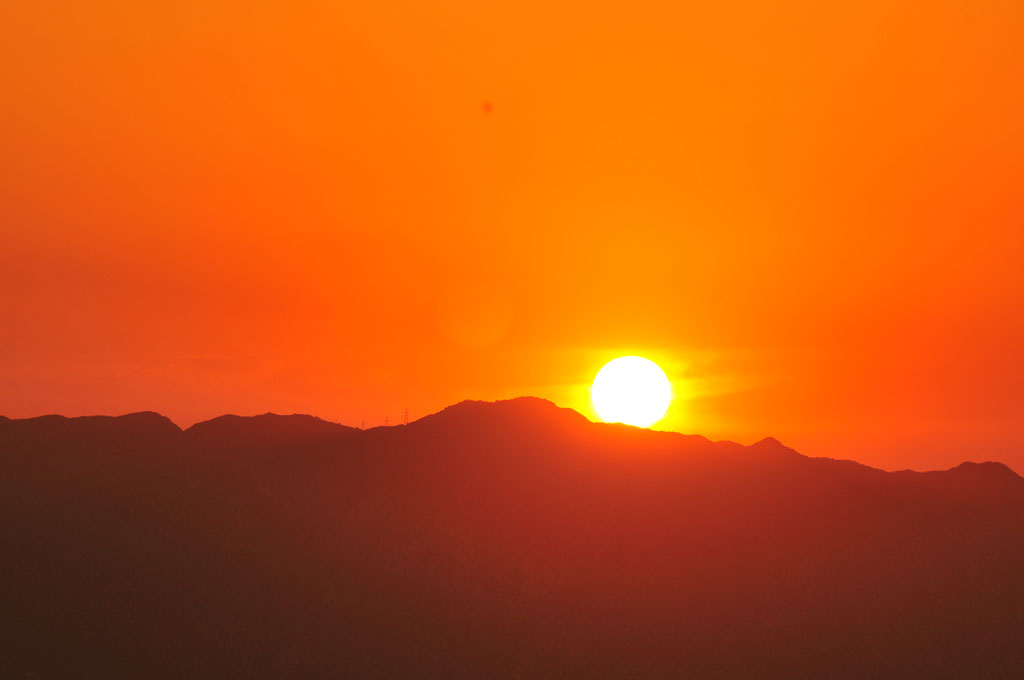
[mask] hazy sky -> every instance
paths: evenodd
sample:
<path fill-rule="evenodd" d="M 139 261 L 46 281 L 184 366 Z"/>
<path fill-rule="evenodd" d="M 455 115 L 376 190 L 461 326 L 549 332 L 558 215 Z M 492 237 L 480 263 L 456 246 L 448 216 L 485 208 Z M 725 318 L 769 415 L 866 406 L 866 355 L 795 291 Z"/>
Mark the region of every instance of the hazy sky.
<path fill-rule="evenodd" d="M 748 442 L 770 434 L 808 454 L 853 458 L 888 468 L 948 466 L 965 459 L 999 459 L 1024 472 L 1024 202 L 1024 50 L 1024 7 L 1017 0 L 715 3 L 339 2 L 55 2 L 6 0 L 0 10 L 0 412 L 11 417 L 158 410 L 183 425 L 225 413 L 306 412 L 353 425 L 420 416 L 462 399 L 538 395 L 591 414 L 586 388 L 601 363 L 620 354 L 643 354 L 661 363 L 675 383 L 676 401 L 662 427 Z"/>

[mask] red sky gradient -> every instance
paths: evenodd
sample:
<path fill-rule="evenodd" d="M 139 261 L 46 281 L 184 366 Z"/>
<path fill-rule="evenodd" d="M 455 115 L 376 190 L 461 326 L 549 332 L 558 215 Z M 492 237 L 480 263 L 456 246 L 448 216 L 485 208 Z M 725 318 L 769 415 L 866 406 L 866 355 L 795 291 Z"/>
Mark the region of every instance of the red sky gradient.
<path fill-rule="evenodd" d="M 599 366 L 622 353 L 658 360 L 674 381 L 677 399 L 660 427 L 748 442 L 770 434 L 809 455 L 848 457 L 888 469 L 946 467 L 964 460 L 999 459 L 1024 472 L 1024 206 L 1020 185 L 1024 174 L 1024 5 L 1011 0 L 715 3 L 241 2 L 15 2 L 0 5 L 0 413 L 12 417 L 158 410 L 183 425 L 225 413 L 306 412 L 353 425 L 421 416 L 464 398 L 545 397 L 593 416 L 586 390 Z"/>

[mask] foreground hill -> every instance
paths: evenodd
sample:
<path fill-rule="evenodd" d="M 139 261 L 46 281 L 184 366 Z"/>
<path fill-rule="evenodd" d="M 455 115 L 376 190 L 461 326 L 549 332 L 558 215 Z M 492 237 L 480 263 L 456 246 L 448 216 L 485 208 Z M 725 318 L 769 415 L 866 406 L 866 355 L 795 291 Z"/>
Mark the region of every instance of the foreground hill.
<path fill-rule="evenodd" d="M 222 417 L 182 431 L 157 413 L 107 417 L 0 420 L 0 661 L 4 677 L 65 678 L 904 678 L 1024 678 L 1024 479 L 997 463 L 967 464 L 944 472 L 884 472 L 850 462 L 803 457 L 771 438 L 750 446 L 589 422 L 578 414 L 534 398 L 494 403 L 465 402 L 406 426 L 359 431 L 306 416 Z"/>

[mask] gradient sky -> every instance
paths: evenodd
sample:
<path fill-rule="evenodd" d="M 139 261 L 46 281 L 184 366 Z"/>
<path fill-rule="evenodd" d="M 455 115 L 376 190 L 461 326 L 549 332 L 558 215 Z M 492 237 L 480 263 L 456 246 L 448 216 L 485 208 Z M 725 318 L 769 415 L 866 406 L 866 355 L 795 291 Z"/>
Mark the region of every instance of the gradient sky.
<path fill-rule="evenodd" d="M 61 2 L 9 0 L 0 5 L 0 411 L 10 417 L 158 410 L 183 425 L 225 413 L 306 412 L 353 425 L 421 416 L 464 398 L 545 397 L 593 416 L 586 391 L 599 366 L 622 353 L 658 360 L 673 379 L 677 398 L 660 427 L 749 442 L 770 434 L 810 455 L 849 457 L 889 469 L 947 467 L 963 460 L 1001 459 L 1024 472 L 1024 192 L 1024 6 L 1015 0 L 710 3 L 252 2 Z"/>

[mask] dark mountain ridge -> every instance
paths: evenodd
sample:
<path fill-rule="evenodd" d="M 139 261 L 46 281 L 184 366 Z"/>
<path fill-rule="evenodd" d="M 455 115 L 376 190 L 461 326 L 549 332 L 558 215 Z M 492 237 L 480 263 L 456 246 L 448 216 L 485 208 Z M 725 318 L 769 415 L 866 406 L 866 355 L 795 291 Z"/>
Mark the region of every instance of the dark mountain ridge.
<path fill-rule="evenodd" d="M 884 472 L 849 461 L 805 457 L 770 438 L 749 446 L 594 422 L 542 400 L 525 398 L 496 403 L 464 402 L 406 425 L 362 431 L 307 416 L 224 416 L 182 430 L 155 412 L 107 417 L 0 420 L 0 663 L 11 677 L 445 677 L 714 678 L 1021 677 L 1024 671 L 1024 480 L 999 463 L 968 463 L 939 472 Z"/>
<path fill-rule="evenodd" d="M 524 430 L 536 435 L 560 431 L 582 436 L 587 428 L 605 438 L 673 446 L 681 443 L 685 447 L 698 443 L 717 448 L 722 455 L 742 451 L 749 455 L 760 452 L 779 457 L 788 456 L 804 460 L 873 469 L 853 461 L 802 455 L 770 436 L 746 446 L 727 441 L 713 442 L 702 436 L 635 428 L 623 425 L 591 422 L 574 410 L 558 406 L 547 400 L 531 396 L 495 402 L 467 400 L 407 424 L 361 430 L 304 414 L 281 415 L 270 413 L 253 416 L 223 415 L 182 429 L 165 416 L 151 411 L 131 413 L 120 416 L 90 416 L 70 417 L 51 415 L 22 419 L 11 419 L 0 415 L 0 442 L 35 436 L 51 441 L 63 437 L 101 437 L 105 435 L 160 439 L 182 434 L 188 440 L 209 443 L 229 443 L 236 446 L 256 444 L 267 446 L 316 441 L 346 440 L 356 436 L 398 431 L 408 428 L 412 431 L 459 428 L 464 432 Z M 926 472 L 961 474 L 978 479 L 1024 480 L 1006 464 L 994 461 L 976 462 L 967 461 L 947 470 Z M 913 470 L 901 470 L 891 474 L 926 474 Z"/>

